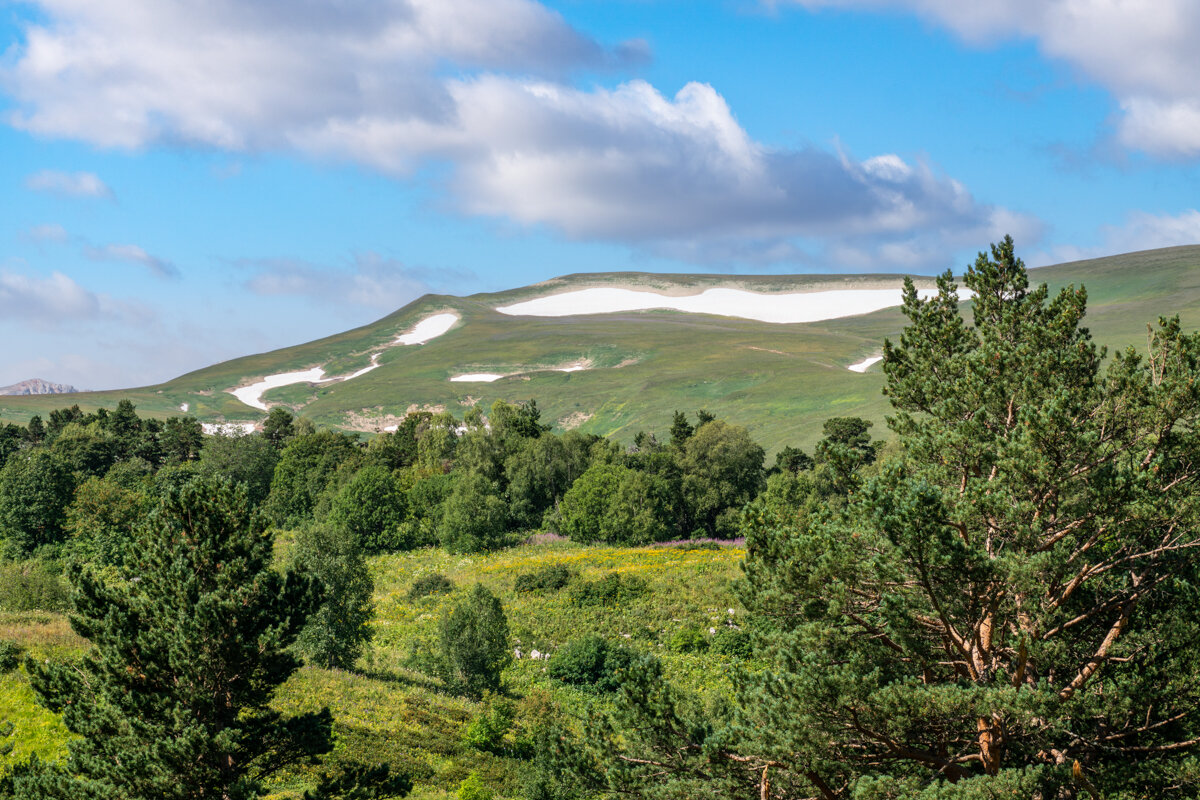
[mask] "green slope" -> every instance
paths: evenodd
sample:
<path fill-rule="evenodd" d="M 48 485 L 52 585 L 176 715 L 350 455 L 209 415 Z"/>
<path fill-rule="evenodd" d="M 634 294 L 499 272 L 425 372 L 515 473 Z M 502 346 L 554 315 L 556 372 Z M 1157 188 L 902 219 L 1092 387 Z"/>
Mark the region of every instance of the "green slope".
<path fill-rule="evenodd" d="M 226 392 L 271 374 L 322 366 L 328 374 L 347 374 L 368 365 L 371 353 L 380 351 L 379 368 L 350 381 L 319 386 L 300 384 L 272 390 L 263 397 L 269 403 L 283 403 L 325 425 L 370 430 L 384 427 L 413 407 L 446 408 L 460 415 L 471 403 L 536 398 L 546 421 L 629 440 L 639 429 L 665 431 L 673 410 L 704 408 L 748 427 L 771 450 L 790 443 L 810 446 L 819 436 L 820 423 L 829 416 L 858 415 L 881 422 L 886 410 L 879 367 L 858 375 L 845 367 L 879 350 L 885 337 L 897 335 L 905 321 L 897 309 L 819 323 L 781 325 L 724 317 L 656 311 L 554 318 L 505 316 L 493 308 L 548 293 L 595 286 L 635 286 L 684 294 L 719 285 L 767 291 L 899 286 L 899 276 L 734 276 L 612 273 L 568 276 L 506 292 L 465 297 L 427 296 L 372 324 L 315 342 L 221 363 L 156 386 L 120 391 L 0 399 L 0 417 L 16 421 L 74 402 L 85 408 L 114 405 L 121 397 L 130 397 L 143 413 L 176 415 L 184 402 L 203 421 L 259 420 L 264 416 Z M 1032 277 L 1055 288 L 1070 283 L 1087 285 L 1090 301 L 1089 325 L 1098 341 L 1113 347 L 1144 346 L 1146 325 L 1162 314 L 1181 314 L 1187 327 L 1200 327 L 1200 247 L 1178 247 L 1034 269 Z M 456 311 L 462 319 L 450 332 L 422 346 L 386 346 L 396 337 L 433 312 Z M 451 383 L 450 376 L 466 372 L 522 372 L 492 383 Z M 587 359 L 593 369 L 570 373 L 536 370 Z"/>

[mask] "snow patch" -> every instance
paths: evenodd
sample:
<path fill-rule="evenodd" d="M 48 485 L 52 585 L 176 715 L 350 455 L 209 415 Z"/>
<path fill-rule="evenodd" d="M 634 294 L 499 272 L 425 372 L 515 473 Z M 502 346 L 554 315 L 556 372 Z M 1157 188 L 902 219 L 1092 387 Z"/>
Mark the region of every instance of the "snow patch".
<path fill-rule="evenodd" d="M 189 404 L 185 402 L 186 403 L 182 403 L 179 407 L 181 411 L 185 413 L 188 412 L 189 408 Z"/>
<path fill-rule="evenodd" d="M 267 405 L 261 400 L 261 396 L 268 390 L 298 383 L 314 383 L 323 382 L 324 369 L 320 367 L 314 367 L 308 370 L 283 373 L 267 376 L 262 380 L 251 385 L 230 390 L 235 397 L 246 405 L 265 411 L 269 410 Z"/>
<path fill-rule="evenodd" d="M 864 314 L 901 305 L 903 298 L 902 289 L 855 289 L 784 293 L 764 293 L 728 288 L 711 288 L 694 295 L 672 296 L 649 291 L 618 288 L 590 288 L 549 295 L 495 309 L 502 314 L 553 317 L 660 309 L 743 318 L 772 323 L 799 323 L 820 321 Z M 917 294 L 923 299 L 935 296 L 937 289 L 920 289 Z"/>
<path fill-rule="evenodd" d="M 869 357 L 847 367 L 851 371 L 859 373 L 864 373 L 873 365 L 883 360 L 883 356 L 872 356 L 874 357 Z"/>
<path fill-rule="evenodd" d="M 202 429 L 205 434 L 229 436 L 241 434 L 249 434 L 255 431 L 257 423 L 253 422 L 228 422 L 224 423 L 202 423 Z"/>
<path fill-rule="evenodd" d="M 449 380 L 452 382 L 492 382 L 507 376 L 502 374 L 492 373 L 469 373 L 452 376 Z"/>
<path fill-rule="evenodd" d="M 393 344 L 410 345 L 417 345 L 424 344 L 433 339 L 446 333 L 460 319 L 457 314 L 447 312 L 433 315 L 422 320 L 418 323 L 407 333 L 400 335 L 394 340 Z"/>

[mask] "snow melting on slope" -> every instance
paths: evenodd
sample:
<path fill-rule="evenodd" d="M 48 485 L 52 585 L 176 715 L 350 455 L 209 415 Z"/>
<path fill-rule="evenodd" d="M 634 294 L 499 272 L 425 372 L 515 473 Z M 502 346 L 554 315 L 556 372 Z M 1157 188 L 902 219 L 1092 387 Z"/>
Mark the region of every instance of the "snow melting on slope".
<path fill-rule="evenodd" d="M 229 391 L 244 404 L 265 411 L 269 410 L 267 406 L 260 398 L 266 391 L 284 386 L 305 382 L 312 383 L 323 382 L 324 369 L 320 367 L 314 367 L 308 370 L 284 373 L 268 376 L 256 383 Z"/>
<path fill-rule="evenodd" d="M 848 366 L 847 368 L 851 371 L 859 373 L 864 373 L 874 364 L 882 361 L 883 356 L 875 356 L 866 358 L 859 362 Z"/>
<path fill-rule="evenodd" d="M 412 345 L 423 344 L 447 332 L 460 319 L 457 314 L 446 312 L 431 316 L 421 321 L 410 331 L 397 337 L 393 344 Z"/>
<path fill-rule="evenodd" d="M 247 405 L 265 411 L 270 409 L 261 399 L 263 394 L 272 389 L 299 383 L 316 383 L 343 382 L 357 378 L 379 367 L 380 352 L 373 353 L 369 365 L 349 375 L 326 378 L 322 367 L 267 376 L 262 380 L 247 386 L 228 391 Z M 414 345 L 423 344 L 447 332 L 460 317 L 456 314 L 447 312 L 433 315 L 420 321 L 408 332 L 397 337 L 391 344 Z"/>
<path fill-rule="evenodd" d="M 503 374 L 491 373 L 468 373 L 452 376 L 449 380 L 452 382 L 493 382 L 507 376 Z"/>
<path fill-rule="evenodd" d="M 502 314 L 552 317 L 659 309 L 737 317 L 772 323 L 793 323 L 814 322 L 869 313 L 902 304 L 902 289 L 844 289 L 808 292 L 766 293 L 726 288 L 711 288 L 694 295 L 672 296 L 649 291 L 618 288 L 590 288 L 548 295 L 495 309 Z M 923 300 L 936 295 L 935 289 L 920 289 L 917 293 Z"/>

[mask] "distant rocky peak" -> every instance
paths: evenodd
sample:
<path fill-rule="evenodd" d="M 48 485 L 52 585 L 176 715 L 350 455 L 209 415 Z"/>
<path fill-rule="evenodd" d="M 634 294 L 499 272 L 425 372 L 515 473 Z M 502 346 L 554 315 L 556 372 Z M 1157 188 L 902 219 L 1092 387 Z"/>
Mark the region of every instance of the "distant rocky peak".
<path fill-rule="evenodd" d="M 36 395 L 73 393 L 78 391 L 74 386 L 53 383 L 39 378 L 34 378 L 4 387 L 0 387 L 0 395 Z"/>

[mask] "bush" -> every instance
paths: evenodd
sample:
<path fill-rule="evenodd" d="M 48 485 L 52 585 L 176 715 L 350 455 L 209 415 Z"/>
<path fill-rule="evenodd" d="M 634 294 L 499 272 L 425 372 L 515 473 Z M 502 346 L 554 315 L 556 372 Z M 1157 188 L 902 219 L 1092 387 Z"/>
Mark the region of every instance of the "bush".
<path fill-rule="evenodd" d="M 471 695 L 480 696 L 486 691 L 498 691 L 501 674 L 511 659 L 508 643 L 510 631 L 501 602 L 481 584 L 476 584 L 468 596 L 458 602 L 444 613 L 439 622 L 439 636 L 442 678 L 449 687 L 460 689 Z"/>
<path fill-rule="evenodd" d="M 439 528 L 439 537 L 446 550 L 452 553 L 467 553 L 488 551 L 502 547 L 505 543 L 509 520 L 507 503 L 499 496 L 499 488 L 484 476 L 472 472 L 459 478 L 453 491 L 443 505 L 443 514 Z"/>
<path fill-rule="evenodd" d="M 628 667 L 637 656 L 631 649 L 618 645 L 614 645 L 597 635 L 590 635 L 570 642 L 552 657 L 547 673 L 550 677 L 571 685 L 604 693 L 616 691 L 620 684 L 620 672 Z"/>
<path fill-rule="evenodd" d="M 14 642 L 6 640 L 0 640 L 0 674 L 5 674 L 11 672 L 17 668 L 20 662 L 21 648 Z"/>
<path fill-rule="evenodd" d="M 358 471 L 348 483 L 342 487 L 333 500 L 329 516 L 330 523 L 346 531 L 356 538 L 365 552 L 370 553 L 412 549 L 417 543 L 403 540 L 399 529 L 407 514 L 407 499 L 405 491 L 390 470 L 380 466 L 367 466 Z"/>
<path fill-rule="evenodd" d="M 427 596 L 439 594 L 447 594 L 453 591 L 455 587 L 452 581 L 440 573 L 432 573 L 418 577 L 410 588 L 408 595 L 408 601 L 414 601 Z"/>
<path fill-rule="evenodd" d="M 586 581 L 574 584 L 569 591 L 572 604 L 579 606 L 613 606 L 639 597 L 646 593 L 648 587 L 644 579 L 633 577 L 623 577 L 617 573 L 611 573 L 595 581 Z"/>
<path fill-rule="evenodd" d="M 708 649 L 709 643 L 706 634 L 698 628 L 688 627 L 676 631 L 670 640 L 669 646 L 673 651 L 681 653 L 688 653 L 701 652 Z"/>
<path fill-rule="evenodd" d="M 673 533 L 670 522 L 675 512 L 669 484 L 659 477 L 616 464 L 598 463 L 589 468 L 566 492 L 557 513 L 552 513 L 549 523 L 558 527 L 559 532 L 580 543 L 605 542 L 611 544 L 638 545 L 669 538 Z"/>
<path fill-rule="evenodd" d="M 456 795 L 456 800 L 493 800 L 495 794 L 482 783 L 478 773 L 472 772 L 468 776 L 460 785 Z"/>
<path fill-rule="evenodd" d="M 296 641 L 296 648 L 308 663 L 327 668 L 351 669 L 371 638 L 369 623 L 373 614 L 373 585 L 357 538 L 349 532 L 330 525 L 315 525 L 299 530 L 294 549 L 294 568 L 316 579 L 322 590 L 322 604 L 309 618 Z"/>
<path fill-rule="evenodd" d="M 34 610 L 57 611 L 65 610 L 69 603 L 69 588 L 61 575 L 49 565 L 38 561 L 0 562 L 0 609 L 11 611 L 29 611 Z"/>
<path fill-rule="evenodd" d="M 568 585 L 572 576 L 570 571 L 562 564 L 555 564 L 531 573 L 524 573 L 517 576 L 514 582 L 514 590 L 518 593 L 540 591 L 555 591 L 563 588 Z"/>
<path fill-rule="evenodd" d="M 711 648 L 714 653 L 739 658 L 750 658 L 753 654 L 753 648 L 749 634 L 741 630 L 724 626 L 714 636 L 711 643 Z"/>
<path fill-rule="evenodd" d="M 516 715 L 516 708 L 511 702 L 501 699 L 492 702 L 484 713 L 474 719 L 467 727 L 463 735 L 463 743 L 470 747 L 502 756 L 507 749 L 505 737 L 512 730 Z"/>

